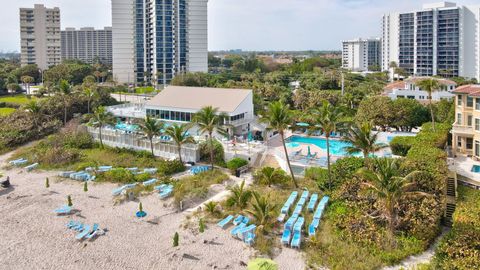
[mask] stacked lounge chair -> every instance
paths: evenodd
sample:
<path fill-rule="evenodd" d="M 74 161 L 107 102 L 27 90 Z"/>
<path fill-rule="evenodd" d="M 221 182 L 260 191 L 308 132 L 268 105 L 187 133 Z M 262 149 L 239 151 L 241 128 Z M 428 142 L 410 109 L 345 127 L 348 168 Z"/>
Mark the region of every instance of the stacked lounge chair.
<path fill-rule="evenodd" d="M 293 237 L 291 243 L 291 247 L 293 247 L 300 248 L 301 240 L 301 234 L 304 223 L 304 219 L 303 217 L 299 217 L 294 226 L 293 231 Z"/>
<path fill-rule="evenodd" d="M 173 185 L 161 185 L 154 188 L 159 191 L 159 197 L 162 199 L 164 199 L 172 195 L 173 191 Z"/>
<path fill-rule="evenodd" d="M 155 184 L 158 180 L 154 178 L 143 182 L 143 184 L 142 182 L 143 186 L 149 186 Z"/>
<path fill-rule="evenodd" d="M 318 199 L 318 193 L 317 195 L 316 193 L 312 195 L 308 204 L 308 211 L 313 212 L 317 201 Z"/>
<path fill-rule="evenodd" d="M 232 221 L 234 217 L 233 215 L 230 215 L 228 216 L 222 220 L 217 223 L 217 225 L 223 229 L 226 225 Z"/>
<path fill-rule="evenodd" d="M 19 159 L 10 161 L 9 164 L 14 166 L 18 166 L 25 165 L 28 161 L 27 159 L 21 158 Z"/>
<path fill-rule="evenodd" d="M 195 166 L 190 169 L 191 174 L 195 175 L 200 173 L 205 172 L 211 169 L 211 167 L 209 166 Z"/>
<path fill-rule="evenodd" d="M 35 169 L 39 166 L 39 163 L 36 163 L 29 165 L 24 168 L 26 171 L 31 171 Z"/>
<path fill-rule="evenodd" d="M 297 191 L 293 191 L 283 206 L 281 210 L 281 213 L 277 219 L 279 222 L 283 222 L 287 214 L 296 199 L 298 195 L 298 193 Z"/>
<path fill-rule="evenodd" d="M 295 223 L 299 217 L 298 215 L 294 214 L 287 220 L 287 221 L 284 226 L 284 230 L 282 235 L 282 239 L 281 240 L 282 244 L 287 245 L 290 243 L 290 238 L 291 240 L 293 228 Z"/>
<path fill-rule="evenodd" d="M 58 176 L 75 180 L 82 181 L 91 181 L 95 180 L 96 177 L 90 174 L 89 172 L 83 171 L 76 172 L 72 171 L 68 171 L 64 172 L 60 172 L 58 175 Z"/>
<path fill-rule="evenodd" d="M 58 215 L 67 215 L 71 213 L 72 212 L 72 208 L 68 206 L 63 206 L 59 208 L 54 210 L 54 214 L 55 213 Z"/>
<path fill-rule="evenodd" d="M 246 239 L 248 233 L 254 232 L 256 228 L 256 225 L 254 224 L 252 224 L 244 228 L 237 231 L 237 235 L 236 235 L 239 239 L 244 240 Z"/>
<path fill-rule="evenodd" d="M 80 232 L 74 237 L 78 240 L 82 240 L 86 239 L 91 240 L 96 236 L 99 234 L 100 230 L 99 224 L 96 223 L 92 226 L 81 223 L 83 222 L 71 220 L 67 223 L 66 227 L 75 231 Z"/>
<path fill-rule="evenodd" d="M 149 174 L 153 174 L 157 173 L 158 169 L 156 168 L 145 168 L 142 173 Z"/>
<path fill-rule="evenodd" d="M 316 230 L 318 227 L 325 208 L 329 200 L 329 198 L 328 196 L 324 196 L 319 203 L 314 213 L 313 219 L 311 224 L 309 226 L 308 232 L 309 236 L 311 236 L 315 235 L 316 231 Z"/>
<path fill-rule="evenodd" d="M 251 246 L 254 242 L 255 238 L 255 233 L 256 225 L 252 224 L 248 225 L 249 221 L 250 221 L 248 217 L 242 215 L 238 215 L 234 219 L 234 215 L 230 215 L 225 218 L 216 224 L 223 229 L 226 225 L 232 222 L 235 226 L 230 232 L 231 235 L 241 240 L 247 244 Z"/>

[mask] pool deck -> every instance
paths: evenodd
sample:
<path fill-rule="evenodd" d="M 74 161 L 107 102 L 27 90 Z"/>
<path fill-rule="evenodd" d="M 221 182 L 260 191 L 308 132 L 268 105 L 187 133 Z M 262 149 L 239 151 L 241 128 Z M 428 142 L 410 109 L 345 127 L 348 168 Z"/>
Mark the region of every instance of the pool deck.
<path fill-rule="evenodd" d="M 449 170 L 457 173 L 459 175 L 464 177 L 461 178 L 468 178 L 466 179 L 462 179 L 462 181 L 469 183 L 476 186 L 480 187 L 480 173 L 476 173 L 471 171 L 473 166 L 475 165 L 480 166 L 480 162 L 476 161 L 475 161 L 471 158 L 464 156 L 457 156 L 456 158 L 450 159 L 449 160 Z"/>

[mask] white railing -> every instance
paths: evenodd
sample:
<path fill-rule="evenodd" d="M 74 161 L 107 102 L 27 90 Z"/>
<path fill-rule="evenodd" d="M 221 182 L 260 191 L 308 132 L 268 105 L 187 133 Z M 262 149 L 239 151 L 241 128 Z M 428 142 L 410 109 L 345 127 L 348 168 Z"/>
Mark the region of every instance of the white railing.
<path fill-rule="evenodd" d="M 453 132 L 456 133 L 473 134 L 474 131 L 473 126 L 469 126 L 463 125 L 453 124 Z"/>
<path fill-rule="evenodd" d="M 118 130 L 110 129 L 102 129 L 102 140 L 104 144 L 112 147 L 116 147 L 137 150 L 151 151 L 150 142 L 145 136 L 135 133 L 128 133 Z M 153 140 L 154 155 L 160 157 L 168 159 L 178 158 L 178 150 L 176 145 L 172 143 L 160 141 L 157 139 Z M 183 145 L 181 149 L 182 157 L 183 161 L 188 162 L 197 162 L 200 157 L 198 145 Z M 98 128 L 91 127 L 87 127 L 88 132 L 90 133 L 95 140 L 99 141 L 99 132 Z"/>

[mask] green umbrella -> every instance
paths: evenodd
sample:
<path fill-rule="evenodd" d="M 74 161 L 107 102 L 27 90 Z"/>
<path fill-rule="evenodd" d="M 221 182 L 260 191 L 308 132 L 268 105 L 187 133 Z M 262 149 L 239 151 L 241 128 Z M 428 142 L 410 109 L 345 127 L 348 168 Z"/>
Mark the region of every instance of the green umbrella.
<path fill-rule="evenodd" d="M 309 145 L 308 147 L 308 152 L 307 156 L 309 157 L 312 156 L 311 151 L 311 149 Z"/>
<path fill-rule="evenodd" d="M 273 261 L 269 259 L 261 258 L 256 258 L 248 263 L 247 270 L 278 270 L 278 264 Z"/>

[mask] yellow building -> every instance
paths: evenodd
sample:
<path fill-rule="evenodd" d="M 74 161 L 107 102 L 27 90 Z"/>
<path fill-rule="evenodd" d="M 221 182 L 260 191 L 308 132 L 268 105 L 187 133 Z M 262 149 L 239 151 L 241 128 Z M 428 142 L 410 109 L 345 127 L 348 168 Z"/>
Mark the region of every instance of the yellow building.
<path fill-rule="evenodd" d="M 453 151 L 455 155 L 465 155 L 471 157 L 475 160 L 480 160 L 480 85 L 467 85 L 459 87 L 452 92 L 456 95 L 455 100 L 455 122 L 452 129 L 453 137 Z"/>

